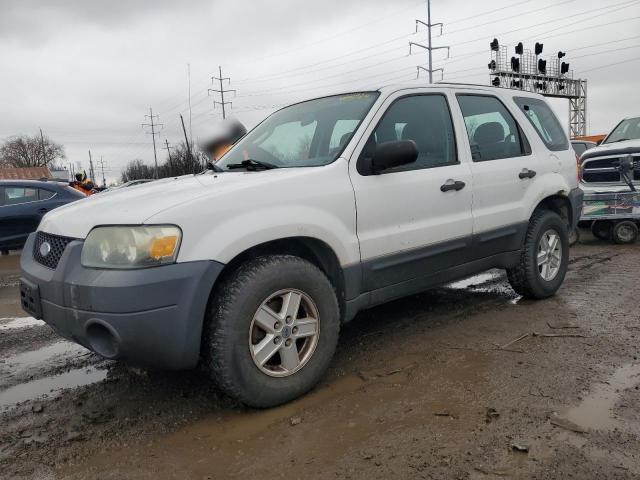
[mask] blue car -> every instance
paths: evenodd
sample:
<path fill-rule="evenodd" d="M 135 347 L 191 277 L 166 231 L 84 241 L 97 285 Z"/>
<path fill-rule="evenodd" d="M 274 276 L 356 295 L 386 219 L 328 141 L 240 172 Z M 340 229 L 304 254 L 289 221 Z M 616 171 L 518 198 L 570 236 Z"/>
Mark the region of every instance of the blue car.
<path fill-rule="evenodd" d="M 86 197 L 85 195 L 69 186 L 65 182 L 22 180 L 0 180 L 0 252 L 5 253 L 9 250 L 22 248 L 29 234 L 36 230 L 43 215 L 49 211 L 66 204 Z"/>

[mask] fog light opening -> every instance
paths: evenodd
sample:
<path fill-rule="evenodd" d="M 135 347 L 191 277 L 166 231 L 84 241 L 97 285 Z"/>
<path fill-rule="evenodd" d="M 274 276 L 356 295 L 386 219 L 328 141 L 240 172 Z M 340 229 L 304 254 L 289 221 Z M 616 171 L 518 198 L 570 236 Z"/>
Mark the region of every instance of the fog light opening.
<path fill-rule="evenodd" d="M 117 337 L 111 329 L 104 325 L 98 322 L 89 324 L 86 330 L 87 334 L 87 338 L 91 349 L 105 358 L 112 359 L 116 358 L 119 354 L 119 342 Z"/>

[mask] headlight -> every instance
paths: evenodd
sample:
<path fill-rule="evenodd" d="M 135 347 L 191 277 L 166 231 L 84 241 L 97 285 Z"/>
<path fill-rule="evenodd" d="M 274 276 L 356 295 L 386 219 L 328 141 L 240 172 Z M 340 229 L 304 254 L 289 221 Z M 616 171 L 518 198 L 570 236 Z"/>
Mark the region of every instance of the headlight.
<path fill-rule="evenodd" d="M 142 268 L 161 265 L 175 262 L 181 239 L 181 230 L 175 226 L 107 226 L 94 228 L 87 237 L 84 243 L 81 256 L 81 262 L 83 266 L 101 268 L 124 269 Z"/>

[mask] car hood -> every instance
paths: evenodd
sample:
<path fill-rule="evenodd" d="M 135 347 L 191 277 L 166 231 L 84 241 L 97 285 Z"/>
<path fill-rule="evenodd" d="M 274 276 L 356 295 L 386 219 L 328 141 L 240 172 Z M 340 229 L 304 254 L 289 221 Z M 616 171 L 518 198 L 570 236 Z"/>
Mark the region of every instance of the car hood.
<path fill-rule="evenodd" d="M 69 204 L 52 211 L 43 218 L 38 229 L 52 234 L 75 238 L 85 238 L 91 229 L 98 225 L 127 225 L 144 224 L 147 219 L 161 212 L 186 202 L 190 202 L 201 197 L 220 194 L 223 190 L 233 190 L 237 188 L 249 188 L 253 183 L 272 180 L 282 176 L 292 174 L 294 169 L 283 169 L 257 172 L 226 172 L 218 174 L 189 175 L 180 177 L 160 180 L 140 185 L 95 194 L 80 201 Z"/>
<path fill-rule="evenodd" d="M 640 139 L 636 139 L 630 140 L 607 144 L 602 144 L 586 151 L 581 158 L 583 160 L 594 157 L 613 155 L 622 155 L 640 152 Z"/>

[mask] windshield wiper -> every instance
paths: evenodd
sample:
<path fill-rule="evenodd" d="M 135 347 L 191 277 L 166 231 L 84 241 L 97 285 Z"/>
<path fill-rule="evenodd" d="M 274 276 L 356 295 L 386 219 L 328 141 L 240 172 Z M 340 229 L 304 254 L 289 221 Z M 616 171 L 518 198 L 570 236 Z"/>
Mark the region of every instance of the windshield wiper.
<path fill-rule="evenodd" d="M 249 171 L 255 171 L 259 169 L 266 169 L 264 170 L 279 168 L 279 167 L 273 164 L 266 162 L 256 160 L 252 159 L 247 159 L 238 164 L 229 164 L 225 166 L 230 170 L 235 169 L 239 169 L 243 168 Z"/>

